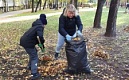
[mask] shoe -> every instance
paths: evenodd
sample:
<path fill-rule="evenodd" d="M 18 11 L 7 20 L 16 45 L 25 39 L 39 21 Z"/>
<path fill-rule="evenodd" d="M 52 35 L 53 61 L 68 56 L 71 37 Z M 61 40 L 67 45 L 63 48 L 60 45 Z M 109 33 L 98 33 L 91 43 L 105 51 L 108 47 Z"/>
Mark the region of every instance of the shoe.
<path fill-rule="evenodd" d="M 84 68 L 86 69 L 82 69 L 81 72 L 86 74 L 90 74 L 94 71 L 89 68 Z"/>
<path fill-rule="evenodd" d="M 38 73 L 32 73 L 32 75 L 31 80 L 34 80 L 40 78 L 42 76 Z"/>
<path fill-rule="evenodd" d="M 29 66 L 26 67 L 27 70 L 31 70 L 31 67 Z"/>
<path fill-rule="evenodd" d="M 57 61 L 59 54 L 60 53 L 55 53 L 55 55 L 54 56 Z"/>
<path fill-rule="evenodd" d="M 66 70 L 62 71 L 71 75 L 77 74 L 77 71 L 75 70 L 64 69 Z"/>

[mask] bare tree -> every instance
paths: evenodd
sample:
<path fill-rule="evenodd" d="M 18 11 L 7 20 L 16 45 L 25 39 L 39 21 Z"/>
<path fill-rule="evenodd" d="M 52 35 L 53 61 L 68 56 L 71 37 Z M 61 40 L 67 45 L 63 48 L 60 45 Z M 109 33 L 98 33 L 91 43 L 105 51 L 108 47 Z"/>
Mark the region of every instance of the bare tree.
<path fill-rule="evenodd" d="M 109 0 L 106 0 L 106 6 L 108 9 L 109 5 Z"/>
<path fill-rule="evenodd" d="M 15 0 L 13 0 L 13 12 L 15 9 Z"/>
<path fill-rule="evenodd" d="M 43 11 L 45 8 L 47 0 L 45 0 L 43 7 Z"/>
<path fill-rule="evenodd" d="M 73 4 L 73 0 L 70 0 L 70 4 Z"/>
<path fill-rule="evenodd" d="M 39 10 L 41 10 L 42 4 L 42 0 L 41 0 L 39 4 L 40 8 L 39 6 Z"/>
<path fill-rule="evenodd" d="M 74 4 L 77 10 L 77 6 L 78 0 L 74 0 Z"/>
<path fill-rule="evenodd" d="M 29 5 L 29 0 L 25 0 L 25 5 L 27 10 L 29 7 L 28 3 Z"/>
<path fill-rule="evenodd" d="M 107 25 L 105 35 L 107 37 L 115 37 L 116 35 L 116 22 L 118 9 L 120 1 L 121 0 L 111 0 L 111 2 L 108 16 Z"/>
<path fill-rule="evenodd" d="M 58 0 L 55 0 L 55 10 L 58 10 Z"/>
<path fill-rule="evenodd" d="M 8 12 L 8 4 L 7 0 L 3 0 L 4 4 L 4 12 Z"/>
<path fill-rule="evenodd" d="M 129 0 L 127 0 L 127 3 L 129 3 Z"/>
<path fill-rule="evenodd" d="M 32 1 L 28 0 L 28 8 L 31 8 L 31 2 Z"/>
<path fill-rule="evenodd" d="M 106 0 L 98 0 L 97 8 L 94 21 L 94 25 L 93 28 L 101 28 L 101 18 L 102 14 L 103 6 Z"/>
<path fill-rule="evenodd" d="M 32 14 L 34 11 L 34 0 L 32 0 Z"/>
<path fill-rule="evenodd" d="M 78 0 L 70 0 L 70 4 L 73 4 L 77 10 L 77 6 Z"/>
<path fill-rule="evenodd" d="M 42 1 L 40 0 L 37 2 L 37 5 L 35 11 L 36 13 L 37 11 L 39 4 L 41 5 Z M 38 9 L 41 10 L 41 7 Z"/>

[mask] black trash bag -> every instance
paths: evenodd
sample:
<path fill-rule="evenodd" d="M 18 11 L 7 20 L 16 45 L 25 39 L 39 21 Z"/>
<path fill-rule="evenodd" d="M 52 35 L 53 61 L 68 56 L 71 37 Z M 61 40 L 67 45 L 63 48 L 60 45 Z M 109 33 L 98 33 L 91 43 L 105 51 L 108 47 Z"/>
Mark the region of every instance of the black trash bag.
<path fill-rule="evenodd" d="M 71 74 L 76 73 L 78 73 L 85 69 L 87 69 L 88 64 L 87 57 L 88 52 L 87 54 L 86 42 L 84 38 L 79 36 L 77 37 L 76 38 L 71 40 L 72 41 L 66 41 L 66 45 L 65 48 L 68 65 L 68 68 L 66 68 L 70 71 L 68 72 L 71 72 Z"/>

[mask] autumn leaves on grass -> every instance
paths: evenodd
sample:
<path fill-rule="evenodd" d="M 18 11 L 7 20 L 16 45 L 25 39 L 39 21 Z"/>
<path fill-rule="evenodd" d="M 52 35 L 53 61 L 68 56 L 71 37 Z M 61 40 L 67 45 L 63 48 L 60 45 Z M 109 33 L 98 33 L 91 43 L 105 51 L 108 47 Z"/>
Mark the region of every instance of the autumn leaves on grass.
<path fill-rule="evenodd" d="M 102 50 L 103 49 L 97 49 L 99 50 L 95 50 L 94 54 L 93 52 L 93 57 L 98 57 L 104 59 L 109 59 L 109 54 Z"/>

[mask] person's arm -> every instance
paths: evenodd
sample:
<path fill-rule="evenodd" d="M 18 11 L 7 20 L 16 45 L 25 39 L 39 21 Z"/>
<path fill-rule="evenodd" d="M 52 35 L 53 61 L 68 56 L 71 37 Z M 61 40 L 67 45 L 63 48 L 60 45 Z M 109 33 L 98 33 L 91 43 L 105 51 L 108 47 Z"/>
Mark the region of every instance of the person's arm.
<path fill-rule="evenodd" d="M 64 28 L 66 24 L 65 23 L 65 18 L 62 14 L 59 19 L 59 32 L 62 36 L 66 37 L 67 33 L 68 34 L 65 30 Z"/>
<path fill-rule="evenodd" d="M 40 25 L 37 29 L 37 37 L 38 35 L 41 42 L 42 45 L 45 41 L 43 35 L 44 28 L 41 26 Z"/>
<path fill-rule="evenodd" d="M 82 33 L 83 25 L 81 21 L 79 14 L 76 18 L 76 23 L 79 31 L 80 30 Z"/>

